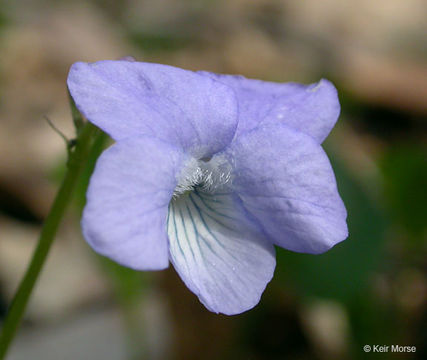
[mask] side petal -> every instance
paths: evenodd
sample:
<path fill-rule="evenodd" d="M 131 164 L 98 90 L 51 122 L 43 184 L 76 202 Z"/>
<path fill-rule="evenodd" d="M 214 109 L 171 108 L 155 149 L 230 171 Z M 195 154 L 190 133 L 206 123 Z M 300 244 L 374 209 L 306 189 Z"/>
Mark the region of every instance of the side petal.
<path fill-rule="evenodd" d="M 231 194 L 213 195 L 194 191 L 184 198 L 179 198 L 171 203 L 169 210 L 168 229 L 171 262 L 189 289 L 195 293 L 203 304 L 211 311 L 229 315 L 241 313 L 255 306 L 259 301 L 262 293 L 273 275 L 275 266 L 275 252 L 272 244 L 264 241 L 264 237 L 258 229 L 247 220 L 242 208 L 232 198 Z"/>
<path fill-rule="evenodd" d="M 149 63 L 125 61 L 101 61 L 94 63 L 76 63 L 71 67 L 68 78 L 68 88 L 78 108 L 86 118 L 117 140 L 143 134 L 157 137 L 187 150 L 197 157 L 208 157 L 227 146 L 233 137 L 237 126 L 237 102 L 233 90 L 219 82 L 196 73 L 169 66 Z"/>
<path fill-rule="evenodd" d="M 305 85 L 294 83 L 280 83 L 268 82 L 252 79 L 248 79 L 242 76 L 222 75 L 203 72 L 202 73 L 226 84 L 235 90 L 239 103 L 239 123 L 236 136 L 252 129 L 261 124 L 269 124 L 282 123 L 301 131 L 313 137 L 320 143 L 326 138 L 337 121 L 340 111 L 340 106 L 336 89 L 332 83 L 324 79 L 315 84 Z"/>
<path fill-rule="evenodd" d="M 337 190 L 334 174 L 326 154 L 318 143 L 311 137 L 284 125 L 260 127 L 239 137 L 228 151 L 228 156 L 234 160 L 234 171 L 236 175 L 233 183 L 234 189 L 242 201 L 247 211 L 257 219 L 266 233 L 275 244 L 293 251 L 318 254 L 326 251 L 347 237 L 346 210 Z"/>
<path fill-rule="evenodd" d="M 176 177 L 186 159 L 183 154 L 170 145 L 160 140 L 143 136 L 121 141 L 106 150 L 99 158 L 87 192 L 87 203 L 83 213 L 82 222 L 83 235 L 89 244 L 99 253 L 112 259 L 125 266 L 140 270 L 156 270 L 166 268 L 168 264 L 168 245 L 166 227 L 168 205 L 177 182 Z"/>

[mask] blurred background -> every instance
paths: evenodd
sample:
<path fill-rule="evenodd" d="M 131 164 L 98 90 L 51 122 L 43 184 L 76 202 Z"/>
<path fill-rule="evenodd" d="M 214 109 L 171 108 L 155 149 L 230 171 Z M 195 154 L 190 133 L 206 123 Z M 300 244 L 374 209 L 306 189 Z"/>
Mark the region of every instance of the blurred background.
<path fill-rule="evenodd" d="M 189 69 L 233 73 L 266 80 L 312 83 L 324 76 L 334 82 L 339 91 L 343 115 L 324 145 L 335 168 L 339 189 L 348 210 L 349 239 L 320 256 L 297 254 L 279 249 L 276 273 L 256 308 L 239 316 L 228 317 L 209 313 L 185 287 L 172 268 L 162 272 L 140 273 L 125 269 L 96 255 L 86 244 L 80 235 L 79 218 L 84 201 L 84 192 L 95 157 L 90 162 L 81 181 L 76 198 L 65 219 L 31 302 L 25 320 L 8 358 L 12 360 L 43 359 L 183 359 L 366 359 L 363 344 L 392 344 L 417 346 L 416 354 L 375 354 L 375 359 L 427 359 L 427 282 L 426 278 L 427 158 L 426 146 L 427 84 L 427 3 L 423 0 L 310 0 L 302 1 L 280 0 L 102 0 L 80 1 L 0 0 L 0 321 L 30 258 L 41 227 L 65 170 L 66 151 L 62 139 L 46 124 L 45 115 L 71 139 L 73 132 L 65 83 L 72 62 L 116 59 L 129 54 L 141 61 L 165 63 Z"/>

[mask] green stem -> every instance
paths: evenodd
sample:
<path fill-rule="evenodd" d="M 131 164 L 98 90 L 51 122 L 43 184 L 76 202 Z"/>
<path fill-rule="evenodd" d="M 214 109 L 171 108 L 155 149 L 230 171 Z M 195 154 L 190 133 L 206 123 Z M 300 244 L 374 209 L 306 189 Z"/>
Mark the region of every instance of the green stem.
<path fill-rule="evenodd" d="M 67 206 L 70 201 L 81 171 L 91 149 L 92 140 L 97 130 L 92 124 L 86 123 L 80 132 L 74 149 L 69 152 L 69 157 L 67 167 L 67 171 L 50 211 L 44 223 L 37 246 L 27 270 L 11 303 L 4 321 L 2 331 L 0 335 L 0 360 L 4 359 L 19 326 L 25 311 L 30 296 L 44 264 Z"/>

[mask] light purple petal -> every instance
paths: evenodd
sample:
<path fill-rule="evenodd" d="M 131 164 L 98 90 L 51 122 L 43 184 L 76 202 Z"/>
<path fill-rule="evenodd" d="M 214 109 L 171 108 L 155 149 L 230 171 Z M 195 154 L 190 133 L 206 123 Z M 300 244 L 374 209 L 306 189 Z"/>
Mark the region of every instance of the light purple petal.
<path fill-rule="evenodd" d="M 221 83 L 196 73 L 169 66 L 149 63 L 125 61 L 101 61 L 94 63 L 75 63 L 71 68 L 68 79 L 69 90 L 78 108 L 87 119 L 118 140 L 142 134 L 154 136 L 183 148 L 197 157 L 209 157 L 229 144 L 233 137 L 237 126 L 237 102 L 233 90 Z"/>
<path fill-rule="evenodd" d="M 347 237 L 346 211 L 337 189 L 334 174 L 326 154 L 318 143 L 311 137 L 284 125 L 260 127 L 239 137 L 228 151 L 229 156 L 234 159 L 234 170 L 236 174 L 233 184 L 247 211 L 254 216 L 274 243 L 291 251 L 311 253 L 322 253 Z"/>
<path fill-rule="evenodd" d="M 313 137 L 320 143 L 326 138 L 337 121 L 340 111 L 340 106 L 336 90 L 332 83 L 323 78 L 319 83 L 308 85 L 293 83 L 280 83 L 268 82 L 252 79 L 248 79 L 242 76 L 225 75 L 200 72 L 205 75 L 227 84 L 235 90 L 239 104 L 239 122 L 236 137 L 243 133 L 252 129 L 261 124 L 270 124 L 282 123 L 301 131 Z"/>
<path fill-rule="evenodd" d="M 166 268 L 168 264 L 168 245 L 166 227 L 168 205 L 177 182 L 176 178 L 186 157 L 169 144 L 157 139 L 143 136 L 120 141 L 105 151 L 99 158 L 87 192 L 87 202 L 83 215 L 82 222 L 83 234 L 88 242 L 97 252 L 106 256 L 125 266 L 140 270 L 156 270 Z"/>
<path fill-rule="evenodd" d="M 248 310 L 257 304 L 267 284 L 273 276 L 275 265 L 275 254 L 273 245 L 264 241 L 264 235 L 247 220 L 241 207 L 235 203 L 229 194 L 210 195 L 196 191 L 171 203 L 168 221 L 168 231 L 170 242 L 170 251 L 171 261 L 188 288 L 196 294 L 204 305 L 211 311 L 228 315 L 237 314 Z"/>

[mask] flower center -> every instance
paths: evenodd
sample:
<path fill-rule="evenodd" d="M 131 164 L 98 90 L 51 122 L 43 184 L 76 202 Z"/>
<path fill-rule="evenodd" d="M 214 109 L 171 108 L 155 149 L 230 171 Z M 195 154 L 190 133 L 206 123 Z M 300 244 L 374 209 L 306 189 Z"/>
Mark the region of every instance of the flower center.
<path fill-rule="evenodd" d="M 173 198 L 177 198 L 196 189 L 199 191 L 212 194 L 221 190 L 225 190 L 231 186 L 232 178 L 231 165 L 223 156 L 219 155 L 208 159 L 200 159 L 200 160 L 193 158 L 188 162 L 178 177 L 178 183 L 173 194 Z"/>

